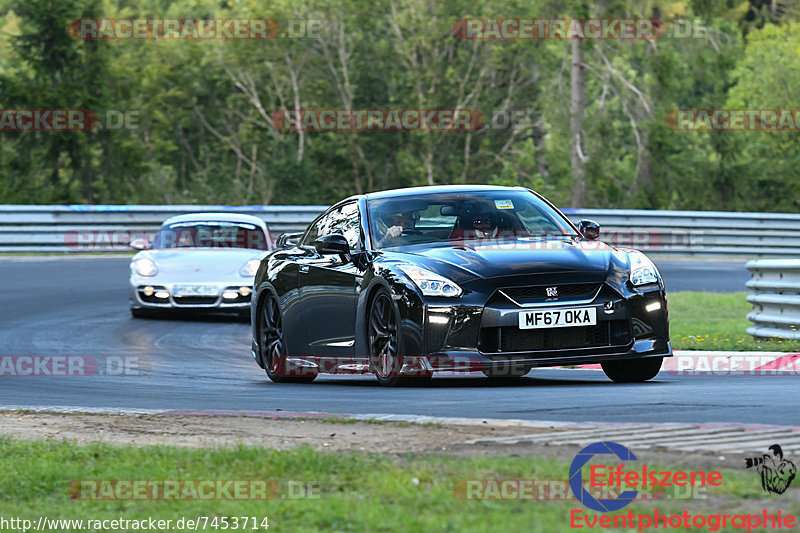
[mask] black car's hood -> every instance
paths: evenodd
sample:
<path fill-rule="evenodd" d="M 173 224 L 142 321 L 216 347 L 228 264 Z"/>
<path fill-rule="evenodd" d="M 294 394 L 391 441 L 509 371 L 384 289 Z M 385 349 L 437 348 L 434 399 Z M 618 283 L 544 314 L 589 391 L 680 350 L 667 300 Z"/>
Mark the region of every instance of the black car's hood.
<path fill-rule="evenodd" d="M 611 270 L 625 266 L 627 262 L 623 252 L 598 241 L 582 241 L 561 238 L 546 240 L 535 240 L 519 239 L 512 242 L 467 242 L 454 246 L 430 245 L 424 246 L 420 245 L 384 250 L 384 258 L 411 263 L 431 270 L 458 283 L 488 278 L 574 272 L 582 274 L 583 279 L 600 281 L 605 279 Z"/>

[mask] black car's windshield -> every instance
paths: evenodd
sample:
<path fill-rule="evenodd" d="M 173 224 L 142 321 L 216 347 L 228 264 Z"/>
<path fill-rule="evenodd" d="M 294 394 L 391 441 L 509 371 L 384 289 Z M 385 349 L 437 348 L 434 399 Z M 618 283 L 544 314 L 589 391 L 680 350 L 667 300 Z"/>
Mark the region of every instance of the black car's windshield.
<path fill-rule="evenodd" d="M 579 236 L 572 227 L 556 212 L 537 196 L 527 191 L 517 190 L 492 190 L 470 192 L 436 193 L 369 200 L 368 205 L 372 244 L 376 249 L 408 245 L 480 239 L 503 239 L 532 238 L 554 236 Z"/>
<path fill-rule="evenodd" d="M 162 227 L 154 239 L 153 249 L 192 248 L 240 248 L 264 250 L 269 249 L 266 235 L 261 228 L 253 224 L 222 221 L 194 221 L 176 223 Z"/>

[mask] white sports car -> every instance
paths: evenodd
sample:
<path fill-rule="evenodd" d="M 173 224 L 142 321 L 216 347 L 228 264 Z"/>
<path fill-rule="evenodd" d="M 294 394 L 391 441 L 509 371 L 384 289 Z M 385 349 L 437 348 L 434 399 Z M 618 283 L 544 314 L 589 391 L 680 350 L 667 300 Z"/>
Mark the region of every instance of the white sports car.
<path fill-rule="evenodd" d="M 140 250 L 132 259 L 130 265 L 130 309 L 134 317 L 149 316 L 154 311 L 168 309 L 182 309 L 238 312 L 241 316 L 249 316 L 250 301 L 254 278 L 263 257 L 273 248 L 269 232 L 264 220 L 250 215 L 221 213 L 196 213 L 172 217 L 166 220 L 151 242 L 141 239 L 132 242 L 130 247 Z"/>

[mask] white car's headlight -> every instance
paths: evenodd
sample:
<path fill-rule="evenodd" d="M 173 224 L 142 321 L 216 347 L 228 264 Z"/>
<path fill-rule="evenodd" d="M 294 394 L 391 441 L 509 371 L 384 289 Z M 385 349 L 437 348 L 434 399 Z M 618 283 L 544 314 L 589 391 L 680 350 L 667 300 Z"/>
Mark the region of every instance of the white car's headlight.
<path fill-rule="evenodd" d="M 260 260 L 256 259 L 251 259 L 246 262 L 242 267 L 239 272 L 241 276 L 246 277 L 253 277 L 255 276 L 260 265 Z"/>
<path fill-rule="evenodd" d="M 650 259 L 646 257 L 643 253 L 636 251 L 628 252 L 631 268 L 629 278 L 631 282 L 634 286 L 638 286 L 655 283 L 658 283 L 660 276 L 657 269 Z"/>
<path fill-rule="evenodd" d="M 425 296 L 456 297 L 460 296 L 463 291 L 456 283 L 429 270 L 412 265 L 404 264 L 397 267 L 408 276 L 419 288 Z"/>
<path fill-rule="evenodd" d="M 153 276 L 158 273 L 158 269 L 155 263 L 149 258 L 145 257 L 141 257 L 133 261 L 134 270 L 141 276 L 149 277 Z"/>

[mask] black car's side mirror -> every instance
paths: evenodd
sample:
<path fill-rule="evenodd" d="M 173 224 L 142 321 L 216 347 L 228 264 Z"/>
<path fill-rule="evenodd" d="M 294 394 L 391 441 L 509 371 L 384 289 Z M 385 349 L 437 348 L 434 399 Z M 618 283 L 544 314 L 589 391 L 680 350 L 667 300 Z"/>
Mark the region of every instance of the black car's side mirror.
<path fill-rule="evenodd" d="M 321 254 L 333 254 L 346 255 L 350 254 L 350 248 L 347 240 L 343 235 L 337 234 L 330 234 L 317 238 L 314 243 L 314 246 L 317 252 Z"/>
<path fill-rule="evenodd" d="M 579 223 L 578 228 L 581 234 L 588 240 L 598 240 L 600 233 L 600 225 L 596 222 L 592 220 L 586 219 L 582 219 Z"/>

